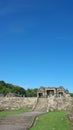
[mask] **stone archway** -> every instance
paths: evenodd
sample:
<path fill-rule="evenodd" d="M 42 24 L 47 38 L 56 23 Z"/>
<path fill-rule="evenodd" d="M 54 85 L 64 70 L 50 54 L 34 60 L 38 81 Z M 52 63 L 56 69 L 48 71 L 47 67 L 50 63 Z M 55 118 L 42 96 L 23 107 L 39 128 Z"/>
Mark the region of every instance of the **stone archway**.
<path fill-rule="evenodd" d="M 46 90 L 47 96 L 54 95 L 54 90 Z"/>
<path fill-rule="evenodd" d="M 58 92 L 59 96 L 63 96 L 64 95 L 63 92 L 59 92 L 59 94 Z"/>
<path fill-rule="evenodd" d="M 38 94 L 39 99 L 40 98 L 43 97 L 43 93 L 41 92 L 39 93 Z"/>

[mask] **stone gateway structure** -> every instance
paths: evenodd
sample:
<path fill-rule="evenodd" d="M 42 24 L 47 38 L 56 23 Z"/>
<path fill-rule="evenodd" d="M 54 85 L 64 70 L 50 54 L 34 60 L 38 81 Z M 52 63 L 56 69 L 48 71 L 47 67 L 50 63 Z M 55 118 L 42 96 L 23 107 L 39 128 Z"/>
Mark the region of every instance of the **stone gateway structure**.
<path fill-rule="evenodd" d="M 0 110 L 12 110 L 24 108 L 30 108 L 33 110 L 31 111 L 40 112 L 47 112 L 55 110 L 66 110 L 68 111 L 73 110 L 73 99 L 70 95 L 68 90 L 64 89 L 63 87 L 59 87 L 59 88 L 54 87 L 50 88 L 52 87 L 45 88 L 41 87 L 38 91 L 37 93 L 37 97 L 13 97 L 13 94 L 12 97 L 11 96 L 10 98 L 11 94 L 6 97 L 0 97 Z"/>
<path fill-rule="evenodd" d="M 38 98 L 42 97 L 46 98 L 52 96 L 58 97 L 63 96 L 67 96 L 65 95 L 69 94 L 69 91 L 64 89 L 61 85 L 59 88 L 53 87 L 44 88 L 42 87 L 38 90 L 37 95 Z"/>

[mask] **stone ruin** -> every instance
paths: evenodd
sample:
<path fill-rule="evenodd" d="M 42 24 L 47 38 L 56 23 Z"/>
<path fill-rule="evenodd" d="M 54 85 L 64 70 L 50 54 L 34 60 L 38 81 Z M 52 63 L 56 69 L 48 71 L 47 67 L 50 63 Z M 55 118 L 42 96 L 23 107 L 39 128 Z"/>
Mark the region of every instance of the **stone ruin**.
<path fill-rule="evenodd" d="M 46 112 L 56 110 L 65 110 L 69 111 L 73 110 L 73 99 L 70 95 L 68 90 L 67 90 L 62 87 L 57 88 L 55 87 L 51 87 L 45 88 L 41 87 L 37 92 L 37 97 L 13 97 L 16 96 L 11 94 L 11 93 L 9 94 L 5 97 L 0 97 L 0 110 L 12 110 L 24 108 L 28 108 L 27 107 L 32 109 L 33 111 L 37 111 Z"/>
<path fill-rule="evenodd" d="M 38 90 L 37 95 L 38 98 L 44 97 L 42 98 L 46 97 L 45 98 L 52 96 L 58 97 L 63 96 L 69 95 L 69 91 L 65 89 L 61 86 L 59 88 L 53 87 L 44 88 L 42 87 Z"/>

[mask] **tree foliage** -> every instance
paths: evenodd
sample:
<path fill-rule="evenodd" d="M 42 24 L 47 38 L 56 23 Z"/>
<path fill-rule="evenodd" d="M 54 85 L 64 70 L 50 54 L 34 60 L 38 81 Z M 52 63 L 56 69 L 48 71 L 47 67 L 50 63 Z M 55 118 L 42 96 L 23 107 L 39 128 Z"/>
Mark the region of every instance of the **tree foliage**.
<path fill-rule="evenodd" d="M 0 94 L 3 94 L 5 96 L 9 93 L 13 93 L 18 95 L 22 97 L 25 97 L 23 96 L 28 97 L 37 97 L 37 90 L 39 89 L 35 88 L 33 89 L 29 89 L 25 90 L 23 87 L 17 86 L 9 83 L 3 82 L 5 81 L 0 81 Z"/>
<path fill-rule="evenodd" d="M 4 81 L 0 81 L 0 94 L 4 94 L 4 96 L 8 93 L 12 93 L 19 94 L 19 97 L 21 95 L 25 95 L 26 94 L 26 90 L 23 88 L 19 86 L 16 86 L 12 84 L 6 83 Z"/>
<path fill-rule="evenodd" d="M 73 97 L 73 93 L 70 93 L 70 96 Z"/>
<path fill-rule="evenodd" d="M 37 90 L 39 89 L 36 88 L 34 89 L 27 89 L 26 92 L 26 97 L 36 97 L 37 95 Z"/>

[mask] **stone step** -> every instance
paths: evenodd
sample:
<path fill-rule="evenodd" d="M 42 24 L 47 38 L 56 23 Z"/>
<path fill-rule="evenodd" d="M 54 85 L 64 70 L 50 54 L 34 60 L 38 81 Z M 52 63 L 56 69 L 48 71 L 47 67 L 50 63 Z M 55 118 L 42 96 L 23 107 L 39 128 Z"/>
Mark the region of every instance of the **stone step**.
<path fill-rule="evenodd" d="M 46 112 L 47 110 L 47 98 L 39 98 L 35 108 L 34 111 L 39 111 Z"/>

